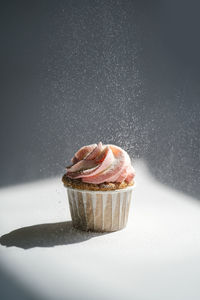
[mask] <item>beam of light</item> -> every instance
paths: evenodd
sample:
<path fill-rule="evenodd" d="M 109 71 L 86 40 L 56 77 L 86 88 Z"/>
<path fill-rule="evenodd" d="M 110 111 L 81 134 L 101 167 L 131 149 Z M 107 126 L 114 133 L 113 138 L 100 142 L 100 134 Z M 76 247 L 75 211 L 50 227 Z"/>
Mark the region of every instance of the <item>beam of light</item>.
<path fill-rule="evenodd" d="M 42 299 L 145 299 L 167 299 L 198 299 L 200 295 L 198 280 L 200 273 L 200 203 L 189 196 L 171 189 L 157 182 L 150 174 L 147 169 L 144 161 L 137 161 L 135 167 L 137 174 L 137 183 L 133 196 L 127 228 L 121 231 L 109 234 L 99 234 L 78 232 L 71 227 L 67 197 L 60 178 L 46 180 L 0 189 L 0 266 L 15 278 L 16 282 L 36 293 Z"/>

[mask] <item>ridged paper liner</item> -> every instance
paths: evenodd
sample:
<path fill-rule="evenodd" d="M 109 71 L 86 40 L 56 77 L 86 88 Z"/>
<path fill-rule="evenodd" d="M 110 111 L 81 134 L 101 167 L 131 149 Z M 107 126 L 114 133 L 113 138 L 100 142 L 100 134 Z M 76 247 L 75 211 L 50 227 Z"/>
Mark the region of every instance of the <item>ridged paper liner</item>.
<path fill-rule="evenodd" d="M 72 220 L 73 226 L 80 229 L 88 231 L 90 230 L 92 231 L 109 232 L 119 230 L 125 227 L 127 223 L 129 210 L 133 187 L 129 187 L 125 189 L 118 190 L 112 191 L 98 191 L 80 190 L 67 187 L 68 198 Z"/>

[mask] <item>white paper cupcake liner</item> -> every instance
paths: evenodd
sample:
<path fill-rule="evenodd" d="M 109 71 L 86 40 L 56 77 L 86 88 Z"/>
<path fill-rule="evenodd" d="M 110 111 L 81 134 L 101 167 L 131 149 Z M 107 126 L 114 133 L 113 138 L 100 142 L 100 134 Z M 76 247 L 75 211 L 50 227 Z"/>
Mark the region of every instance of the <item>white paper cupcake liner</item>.
<path fill-rule="evenodd" d="M 67 187 L 67 191 L 69 203 L 73 226 L 80 229 L 90 231 L 88 230 L 94 231 L 107 232 L 116 231 L 121 229 L 125 227 L 127 223 L 129 210 L 133 187 L 128 187 L 124 189 L 112 191 L 95 191 L 83 190 L 75 189 Z"/>

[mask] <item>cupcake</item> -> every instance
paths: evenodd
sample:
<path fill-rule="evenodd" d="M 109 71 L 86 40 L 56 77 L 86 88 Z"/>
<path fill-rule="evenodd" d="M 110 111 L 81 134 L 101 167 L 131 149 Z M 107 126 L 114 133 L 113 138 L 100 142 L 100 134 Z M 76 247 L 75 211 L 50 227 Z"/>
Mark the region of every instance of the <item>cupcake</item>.
<path fill-rule="evenodd" d="M 89 231 L 108 232 L 120 230 L 126 226 L 127 222 L 135 175 L 130 158 L 126 151 L 114 145 L 103 145 L 100 141 L 99 145 L 95 144 L 85 146 L 79 149 L 71 160 L 72 164 L 67 167 L 67 171 L 62 178 L 64 185 L 67 189 L 69 204 L 73 226 L 79 229 Z"/>

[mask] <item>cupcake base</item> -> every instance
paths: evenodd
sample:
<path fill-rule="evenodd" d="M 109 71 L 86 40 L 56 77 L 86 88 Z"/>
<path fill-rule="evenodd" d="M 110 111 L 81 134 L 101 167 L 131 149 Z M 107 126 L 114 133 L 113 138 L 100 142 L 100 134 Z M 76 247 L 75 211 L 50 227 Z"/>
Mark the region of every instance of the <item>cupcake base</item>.
<path fill-rule="evenodd" d="M 112 191 L 99 191 L 81 190 L 68 187 L 67 188 L 68 197 L 73 226 L 78 229 L 86 231 L 105 232 L 110 232 L 120 230 L 125 227 L 127 223 L 129 210 L 133 187 L 129 187 L 124 189 Z"/>
<path fill-rule="evenodd" d="M 94 184 L 82 182 L 82 180 L 80 179 L 72 179 L 67 176 L 67 174 L 64 174 L 63 178 L 62 176 L 62 180 L 64 184 L 66 187 L 70 187 L 74 189 L 86 190 L 93 191 L 106 191 L 123 189 L 134 185 L 134 181 L 128 183 L 124 181 L 120 183 L 118 182 L 108 182 L 110 183 L 105 182 L 100 184 Z"/>

